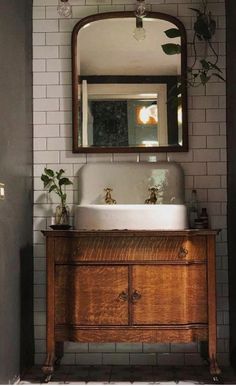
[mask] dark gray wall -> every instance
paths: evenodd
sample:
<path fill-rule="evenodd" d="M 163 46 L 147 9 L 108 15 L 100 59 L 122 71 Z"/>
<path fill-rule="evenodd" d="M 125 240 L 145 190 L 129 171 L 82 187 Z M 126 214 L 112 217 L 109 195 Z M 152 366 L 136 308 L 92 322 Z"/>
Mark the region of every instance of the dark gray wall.
<path fill-rule="evenodd" d="M 32 301 L 32 192 L 32 106 L 31 45 L 32 1 L 26 0 L 8 0 L 0 2 L 0 182 L 5 183 L 6 193 L 6 199 L 0 202 L 0 383 L 12 383 L 20 373 L 20 369 L 32 363 L 33 354 Z"/>
<path fill-rule="evenodd" d="M 236 279 L 236 238 L 235 240 L 236 232 L 236 150 L 236 108 L 235 110 L 236 102 L 236 45 L 235 41 L 236 37 L 236 0 L 226 0 L 227 41 L 227 136 L 228 158 L 228 238 L 229 260 L 229 283 L 230 329 L 230 353 L 231 363 L 236 369 Z"/>

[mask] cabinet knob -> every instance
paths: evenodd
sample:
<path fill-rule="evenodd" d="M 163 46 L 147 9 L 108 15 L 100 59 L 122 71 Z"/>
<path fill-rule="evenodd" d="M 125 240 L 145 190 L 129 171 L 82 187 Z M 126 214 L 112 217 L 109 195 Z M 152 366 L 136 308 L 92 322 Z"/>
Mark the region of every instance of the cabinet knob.
<path fill-rule="evenodd" d="M 118 295 L 118 299 L 124 301 L 128 301 L 128 292 L 127 291 L 123 291 Z"/>
<path fill-rule="evenodd" d="M 141 298 L 141 294 L 136 290 L 135 289 L 131 297 L 132 304 L 133 303 L 134 303 L 140 299 Z"/>
<path fill-rule="evenodd" d="M 178 256 L 179 258 L 183 258 L 187 256 L 188 252 L 188 250 L 186 248 L 182 247 L 181 246 Z"/>

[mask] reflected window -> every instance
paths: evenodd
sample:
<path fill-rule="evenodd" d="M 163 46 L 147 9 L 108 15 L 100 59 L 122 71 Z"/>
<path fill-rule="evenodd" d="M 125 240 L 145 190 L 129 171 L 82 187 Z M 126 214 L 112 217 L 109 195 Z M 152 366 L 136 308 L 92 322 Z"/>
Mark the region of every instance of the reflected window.
<path fill-rule="evenodd" d="M 88 144 L 96 146 L 134 146 L 145 145 L 154 146 L 158 145 L 158 107 L 157 100 L 89 100 L 88 103 Z"/>
<path fill-rule="evenodd" d="M 82 110 L 80 126 L 82 128 L 81 137 L 81 142 L 83 146 L 108 147 L 137 146 L 141 147 L 165 145 L 168 143 L 168 138 L 166 113 L 167 105 L 167 88 L 165 84 L 91 84 L 83 80 L 81 90 L 81 99 Z"/>

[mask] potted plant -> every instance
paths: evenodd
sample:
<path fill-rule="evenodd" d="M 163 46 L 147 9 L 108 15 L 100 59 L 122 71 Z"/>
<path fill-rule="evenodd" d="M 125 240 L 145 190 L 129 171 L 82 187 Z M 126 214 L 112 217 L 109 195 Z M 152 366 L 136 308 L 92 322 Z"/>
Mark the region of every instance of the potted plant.
<path fill-rule="evenodd" d="M 68 178 L 64 176 L 65 171 L 62 169 L 54 172 L 53 170 L 46 168 L 44 170 L 44 174 L 41 175 L 41 179 L 44 184 L 44 188 L 48 188 L 48 193 L 55 192 L 60 198 L 60 204 L 56 207 L 55 218 L 55 225 L 69 225 L 69 209 L 66 203 L 67 196 L 63 188 L 63 186 L 69 185 L 73 184 Z"/>

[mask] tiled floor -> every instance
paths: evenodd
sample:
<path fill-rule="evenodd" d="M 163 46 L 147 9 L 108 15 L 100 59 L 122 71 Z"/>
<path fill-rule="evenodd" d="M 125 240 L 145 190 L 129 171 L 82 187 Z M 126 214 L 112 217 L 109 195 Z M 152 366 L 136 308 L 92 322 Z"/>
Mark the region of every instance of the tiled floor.
<path fill-rule="evenodd" d="M 236 385 L 236 373 L 230 368 L 224 368 L 218 382 L 213 382 L 212 378 L 209 374 L 207 367 L 190 366 L 186 367 L 144 366 L 61 366 L 56 369 L 54 374 L 48 384 L 76 384 L 83 385 L 87 384 L 92 385 L 92 383 L 109 384 L 129 383 L 136 384 L 182 384 L 186 385 L 191 384 L 212 384 L 216 383 L 221 384 L 230 384 Z M 21 381 L 20 384 L 39 384 L 45 382 L 40 368 L 36 366 L 26 372 Z"/>

